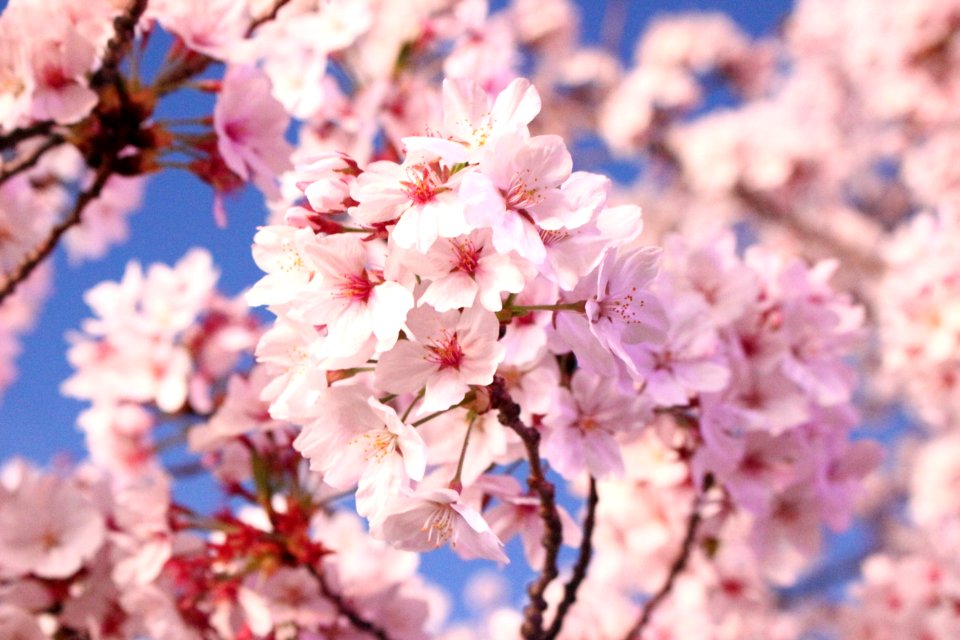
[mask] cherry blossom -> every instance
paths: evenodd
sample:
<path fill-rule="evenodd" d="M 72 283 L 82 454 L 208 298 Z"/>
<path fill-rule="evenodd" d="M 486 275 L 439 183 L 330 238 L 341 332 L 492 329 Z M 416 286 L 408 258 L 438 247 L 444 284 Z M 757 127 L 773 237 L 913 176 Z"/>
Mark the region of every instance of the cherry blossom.
<path fill-rule="evenodd" d="M 459 494 L 451 489 L 436 489 L 418 494 L 412 494 L 397 499 L 385 509 L 376 527 L 386 541 L 403 550 L 424 551 L 449 543 L 458 554 L 465 558 L 485 558 L 506 564 L 510 561 L 502 549 L 503 543 L 496 537 L 480 514 L 461 503 Z"/>
<path fill-rule="evenodd" d="M 407 393 L 425 389 L 416 412 L 417 416 L 444 409 L 462 401 L 471 385 L 485 385 L 492 382 L 494 373 L 504 354 L 503 348 L 497 343 L 498 323 L 494 314 L 479 307 L 470 307 L 462 312 L 451 310 L 440 314 L 429 307 L 419 307 L 408 313 L 407 324 L 413 339 L 396 342 L 395 346 L 381 356 L 375 371 L 378 386 L 394 393 Z"/>

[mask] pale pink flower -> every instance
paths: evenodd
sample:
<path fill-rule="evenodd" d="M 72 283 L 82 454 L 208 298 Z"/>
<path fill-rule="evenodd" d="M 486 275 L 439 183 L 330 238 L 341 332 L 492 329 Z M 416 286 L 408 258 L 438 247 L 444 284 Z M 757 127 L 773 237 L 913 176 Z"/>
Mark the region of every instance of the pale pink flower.
<path fill-rule="evenodd" d="M 387 161 L 373 162 L 361 173 L 351 187 L 351 197 L 359 203 L 350 209 L 350 215 L 363 225 L 396 222 L 391 231 L 391 237 L 398 246 L 409 249 L 414 247 L 422 253 L 426 253 L 438 238 L 452 238 L 468 232 L 463 206 L 457 194 L 458 175 L 439 163 L 409 158 L 403 165 Z"/>
<path fill-rule="evenodd" d="M 409 137 L 402 140 L 408 151 L 424 150 L 436 154 L 448 163 L 473 162 L 477 161 L 482 150 L 505 134 L 518 130 L 526 131 L 526 127 L 540 111 L 541 103 L 539 94 L 527 79 L 516 78 L 500 93 L 492 104 L 485 90 L 473 80 L 447 78 L 443 84 L 443 126 L 436 137 Z"/>
<path fill-rule="evenodd" d="M 497 341 L 499 325 L 495 314 L 477 306 L 462 311 L 448 311 L 441 314 L 429 307 L 418 307 L 409 313 L 406 323 L 414 338 L 397 342 L 393 348 L 381 356 L 375 372 L 378 387 L 394 393 L 416 392 L 423 386 L 426 390 L 416 415 L 449 408 L 463 399 L 471 385 L 487 385 L 491 383 L 496 369 L 504 354 L 504 349 Z"/>
<path fill-rule="evenodd" d="M 396 497 L 386 507 L 374 530 L 382 538 L 397 548 L 421 552 L 432 550 L 449 543 L 456 553 L 465 559 L 484 558 L 505 564 L 509 563 L 509 559 L 503 551 L 503 544 L 491 530 L 481 514 L 461 502 L 459 493 L 452 489 L 432 489 Z"/>
<path fill-rule="evenodd" d="M 576 227 L 585 224 L 594 210 L 589 208 L 574 209 L 561 187 L 571 176 L 572 160 L 561 137 L 550 135 L 530 137 L 525 132 L 515 131 L 502 136 L 488 146 L 481 157 L 478 171 L 469 172 L 463 177 L 460 187 L 460 197 L 464 204 L 466 220 L 471 228 L 492 228 L 494 245 L 502 254 L 513 250 L 537 265 L 545 260 L 545 247 L 537 229 L 553 230 Z"/>
<path fill-rule="evenodd" d="M 511 319 L 500 342 L 505 348 L 506 352 L 504 360 L 505 364 L 523 367 L 536 367 L 547 349 L 548 339 L 547 329 L 552 323 L 553 313 L 549 311 L 534 311 Z M 542 276 L 538 276 L 526 283 L 523 290 L 514 299 L 515 305 L 550 305 L 555 303 L 559 297 L 556 285 Z M 522 402 L 520 406 L 527 407 Z"/>
<path fill-rule="evenodd" d="M 542 567 L 545 555 L 545 550 L 542 544 L 544 533 L 543 519 L 540 514 L 541 503 L 538 496 L 524 495 L 518 482 L 512 477 L 507 478 L 512 481 L 506 491 L 494 494 L 501 502 L 489 510 L 485 516 L 493 532 L 503 541 L 508 541 L 519 533 L 525 557 L 531 567 L 538 570 Z M 559 506 L 558 513 L 561 521 L 563 542 L 566 546 L 577 547 L 581 540 L 581 531 L 565 508 Z"/>
<path fill-rule="evenodd" d="M 544 419 L 545 430 L 542 448 L 542 453 L 550 463 L 564 478 L 572 480 L 585 470 L 595 477 L 620 476 L 625 470 L 616 434 L 639 430 L 651 417 L 645 404 L 633 393 L 623 393 L 617 380 L 603 377 L 584 371 L 579 371 L 572 377 L 570 390 L 561 388 L 553 408 Z"/>
<path fill-rule="evenodd" d="M 716 332 L 711 320 L 708 307 L 695 296 L 675 296 L 665 304 L 670 321 L 666 342 L 661 345 L 646 343 L 626 346 L 642 380 L 642 392 L 659 406 L 684 406 L 698 392 L 720 392 L 727 384 L 730 372 L 720 359 Z"/>
<path fill-rule="evenodd" d="M 472 306 L 476 300 L 487 310 L 495 312 L 502 309 L 502 292 L 519 293 L 524 289 L 525 278 L 515 259 L 508 255 L 502 255 L 494 250 L 488 231 L 475 231 L 468 235 L 445 239 L 435 244 L 430 252 L 422 256 L 410 256 L 410 267 L 420 276 L 429 279 L 430 283 L 420 296 L 417 305 L 428 304 L 440 312 Z"/>
<path fill-rule="evenodd" d="M 636 239 L 642 231 L 643 225 L 641 208 L 635 205 L 623 205 L 601 209 L 585 224 L 574 229 L 541 230 L 540 235 L 546 250 L 546 260 L 538 267 L 541 273 L 567 291 L 574 289 L 579 281 L 599 265 L 607 250 L 626 245 Z M 590 194 L 599 200 L 594 206 L 602 206 L 606 195 L 605 191 L 601 193 L 594 192 Z M 589 208 L 591 203 L 578 202 L 575 206 Z M 596 174 L 584 174 L 591 177 Z"/>
<path fill-rule="evenodd" d="M 666 339 L 668 319 L 661 303 L 647 288 L 657 275 L 660 251 L 655 248 L 648 247 L 627 251 L 609 251 L 596 270 L 582 280 L 570 294 L 565 295 L 564 299 L 585 302 L 585 315 L 565 311 L 557 312 L 555 319 L 555 336 L 560 344 L 556 348 L 569 348 L 575 353 L 581 366 L 602 375 L 615 375 L 623 365 L 634 378 L 639 375 L 636 364 L 626 347 L 646 342 L 661 343 Z"/>
<path fill-rule="evenodd" d="M 448 78 L 468 78 L 489 89 L 498 89 L 504 86 L 516 76 L 516 69 L 521 60 L 520 53 L 516 40 L 515 28 L 507 14 L 503 12 L 493 15 L 485 15 L 487 2 L 464 2 L 457 7 L 459 16 L 466 24 L 466 31 L 455 41 L 452 51 L 444 58 L 443 73 Z M 470 9 L 475 9 L 472 15 L 464 16 Z"/>
<path fill-rule="evenodd" d="M 287 175 L 294 184 L 297 190 L 301 191 L 307 200 L 310 209 L 317 213 L 332 215 L 346 211 L 351 189 L 359 170 L 355 161 L 347 155 L 337 152 L 327 152 L 313 156 L 297 164 L 294 172 Z M 291 214 L 289 212 L 286 217 L 290 221 Z"/>
<path fill-rule="evenodd" d="M 291 301 L 311 279 L 315 267 L 306 255 L 305 247 L 315 240 L 315 233 L 308 228 L 295 228 L 284 225 L 271 225 L 260 228 L 254 237 L 252 250 L 254 261 L 265 274 L 245 295 L 248 304 L 252 306 L 284 304 Z"/>
<path fill-rule="evenodd" d="M 94 45 L 69 25 L 65 23 L 58 25 L 60 33 L 54 38 L 37 41 L 30 49 L 30 62 L 36 82 L 33 90 L 31 116 L 38 120 L 50 119 L 62 124 L 77 122 L 88 114 L 98 102 L 97 94 L 88 85 L 87 76 L 94 66 L 97 51 Z"/>
<path fill-rule="evenodd" d="M 25 469 L 18 483 L 5 492 L 0 488 L 0 567 L 14 575 L 33 574 L 43 578 L 67 578 L 77 572 L 99 551 L 105 540 L 106 528 L 103 515 L 71 482 L 30 469 Z"/>
<path fill-rule="evenodd" d="M 254 182 L 261 190 L 269 195 L 277 192 L 275 181 L 278 174 L 292 167 L 290 160 L 292 147 L 284 138 L 290 119 L 284 108 L 271 94 L 270 80 L 260 71 L 251 66 L 230 66 L 227 71 L 214 110 L 214 125 L 217 135 L 218 150 L 227 166 L 242 179 Z"/>
<path fill-rule="evenodd" d="M 250 21 L 249 3 L 232 0 L 215 0 L 201 5 L 197 5 L 179 0 L 157 0 L 149 3 L 147 15 L 158 20 L 163 27 L 183 40 L 187 47 L 220 60 L 229 60 L 238 53 L 238 44 L 243 40 Z"/>
<path fill-rule="evenodd" d="M 328 357 L 345 357 L 354 355 L 375 336 L 377 350 L 389 350 L 396 342 L 408 311 L 414 304 L 412 293 L 400 283 L 385 279 L 382 269 L 371 265 L 370 245 L 353 235 L 338 235 L 319 238 L 305 249 L 306 254 L 316 266 L 317 272 L 309 287 L 303 291 L 295 303 L 302 319 L 315 325 L 326 325 L 327 337 L 317 355 Z"/>
<path fill-rule="evenodd" d="M 258 342 L 255 353 L 257 360 L 268 373 L 270 379 L 261 392 L 262 399 L 270 404 L 270 414 L 277 419 L 285 419 L 292 415 L 305 413 L 307 407 L 313 403 L 317 391 L 327 386 L 326 370 L 320 365 L 325 361 L 312 354 L 324 338 L 313 325 L 291 319 L 287 316 L 280 316 Z M 362 354 L 364 361 L 368 354 Z"/>
<path fill-rule="evenodd" d="M 390 495 L 395 494 L 411 480 L 422 481 L 426 463 L 426 450 L 422 439 L 415 429 L 403 423 L 392 408 L 379 402 L 358 385 L 331 387 L 322 392 L 317 399 L 311 416 L 304 416 L 299 419 L 307 422 L 292 445 L 310 461 L 311 470 L 322 472 L 326 483 L 338 489 L 349 489 L 359 482 L 357 510 L 362 516 L 379 512 Z"/>

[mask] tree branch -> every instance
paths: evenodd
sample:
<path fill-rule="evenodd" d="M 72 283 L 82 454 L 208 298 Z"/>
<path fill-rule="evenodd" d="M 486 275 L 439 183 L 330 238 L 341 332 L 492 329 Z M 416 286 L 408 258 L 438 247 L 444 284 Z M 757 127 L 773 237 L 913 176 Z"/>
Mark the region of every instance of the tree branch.
<path fill-rule="evenodd" d="M 37 163 L 46 152 L 66 142 L 59 134 L 52 134 L 42 143 L 30 153 L 15 159 L 3 166 L 0 170 L 0 186 L 14 176 L 35 166 Z"/>
<path fill-rule="evenodd" d="M 564 586 L 564 593 L 563 598 L 558 605 L 554 620 L 544 636 L 545 640 L 554 640 L 561 631 L 566 616 L 572 606 L 576 601 L 578 590 L 586 576 L 587 570 L 592 557 L 592 536 L 595 525 L 596 509 L 599 499 L 595 478 L 591 476 L 589 482 L 589 492 L 586 505 L 587 510 L 584 520 L 581 544 L 579 550 L 577 559 L 568 582 Z"/>
<path fill-rule="evenodd" d="M 709 489 L 712 485 L 712 478 L 708 475 L 704 481 L 703 493 L 697 495 L 694 500 L 686 524 L 686 530 L 679 554 L 674 560 L 664 583 L 650 599 L 645 602 L 639 619 L 627 634 L 624 640 L 639 640 L 644 629 L 651 619 L 655 611 L 670 593 L 676 579 L 685 569 L 695 547 L 696 533 L 702 519 L 700 509 L 701 498 Z"/>
<path fill-rule="evenodd" d="M 364 618 L 344 599 L 342 595 L 335 592 L 330 586 L 322 570 L 318 570 L 314 565 L 307 563 L 307 568 L 317 581 L 322 595 L 332 603 L 340 614 L 346 617 L 355 628 L 371 635 L 379 640 L 390 640 L 390 637 L 385 630 Z"/>
<path fill-rule="evenodd" d="M 12 130 L 10 133 L 0 136 L 0 150 L 12 148 L 21 142 L 32 137 L 49 134 L 55 124 L 51 119 L 34 123 L 30 125 Z"/>
<path fill-rule="evenodd" d="M 95 88 L 111 84 L 116 76 L 123 58 L 128 51 L 134 37 L 136 26 L 147 7 L 147 0 L 132 0 L 127 10 L 114 19 L 114 35 L 107 44 L 100 67 L 91 79 L 91 86 Z"/>
<path fill-rule="evenodd" d="M 53 228 L 45 240 L 24 258 L 11 273 L 6 275 L 0 287 L 0 305 L 9 296 L 14 293 L 16 289 L 56 247 L 60 239 L 67 230 L 81 222 L 82 213 L 86 206 L 100 195 L 108 179 L 113 173 L 113 164 L 114 158 L 110 158 L 97 170 L 93 183 L 85 190 L 79 194 L 73 209 L 67 217 Z"/>
<path fill-rule="evenodd" d="M 541 504 L 540 515 L 545 527 L 542 542 L 545 552 L 544 562 L 540 574 L 528 587 L 529 603 L 524 610 L 524 622 L 521 628 L 521 634 L 525 640 L 541 640 L 545 639 L 543 615 L 548 605 L 544 597 L 547 586 L 558 576 L 557 560 L 562 540 L 562 525 L 556 503 L 554 485 L 546 479 L 540 459 L 539 448 L 540 432 L 524 424 L 520 418 L 520 407 L 511 397 L 502 377 L 496 376 L 489 388 L 491 396 L 491 407 L 498 410 L 500 422 L 518 434 L 526 449 L 530 471 L 527 482 L 530 489 L 538 494 Z"/>
<path fill-rule="evenodd" d="M 277 0 L 269 12 L 253 20 L 249 26 L 245 36 L 250 37 L 257 28 L 267 22 L 274 20 L 281 9 L 291 1 L 289 0 Z"/>

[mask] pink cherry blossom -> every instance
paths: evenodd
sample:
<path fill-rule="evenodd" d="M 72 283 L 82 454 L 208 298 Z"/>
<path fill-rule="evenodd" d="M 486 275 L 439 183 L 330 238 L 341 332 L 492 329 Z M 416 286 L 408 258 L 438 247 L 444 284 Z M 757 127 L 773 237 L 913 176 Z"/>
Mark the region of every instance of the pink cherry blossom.
<path fill-rule="evenodd" d="M 420 297 L 417 304 L 428 304 L 440 312 L 469 307 L 478 302 L 487 310 L 496 312 L 502 309 L 502 292 L 519 293 L 524 289 L 525 279 L 517 260 L 508 255 L 502 255 L 493 248 L 489 232 L 475 231 L 468 235 L 443 240 L 437 243 L 429 254 L 418 258 L 410 256 L 411 268 L 419 275 L 431 281 Z"/>
<path fill-rule="evenodd" d="M 311 469 L 323 472 L 325 482 L 336 488 L 345 489 L 359 483 L 358 500 L 358 512 L 362 515 L 378 514 L 392 494 L 396 494 L 412 480 L 422 480 L 425 469 L 426 455 L 423 440 L 413 428 L 403 423 L 391 408 L 370 397 L 358 386 L 336 386 L 328 389 L 317 398 L 317 406 L 321 407 L 321 415 L 313 417 L 299 417 L 307 422 L 293 444 L 310 462 Z"/>
<path fill-rule="evenodd" d="M 481 151 L 507 133 L 525 129 L 541 109 L 540 95 L 527 79 L 516 78 L 500 93 L 492 103 L 481 85 L 469 79 L 447 79 L 443 82 L 443 128 L 438 131 L 438 137 L 408 137 L 403 140 L 408 152 L 423 149 L 437 154 L 447 162 L 454 163 L 478 160 Z"/>
<path fill-rule="evenodd" d="M 486 385 L 491 383 L 498 364 L 503 359 L 504 349 L 497 342 L 499 327 L 495 314 L 475 305 L 463 311 L 450 311 L 439 313 L 429 307 L 419 307 L 411 311 L 407 318 L 407 325 L 412 335 L 411 339 L 397 342 L 395 346 L 381 356 L 375 371 L 377 386 L 393 393 L 416 392 L 422 387 L 426 390 L 415 415 L 446 409 L 462 400 L 471 385 Z"/>
<path fill-rule="evenodd" d="M 369 341 L 375 337 L 376 348 L 381 351 L 390 349 L 397 340 L 408 310 L 414 306 L 413 295 L 400 283 L 385 279 L 383 271 L 370 258 L 372 248 L 355 236 L 338 235 L 320 238 L 305 248 L 306 255 L 316 266 L 316 275 L 301 293 L 297 301 L 298 315 L 312 324 L 326 326 L 327 339 L 319 349 L 318 355 L 330 357 L 354 356 Z"/>
<path fill-rule="evenodd" d="M 624 394 L 616 381 L 586 372 L 579 372 L 571 379 L 571 390 L 561 389 L 555 405 L 544 419 L 546 430 L 542 449 L 546 458 L 565 478 L 572 479 L 586 470 L 596 478 L 623 475 L 624 466 L 616 434 L 636 431 L 650 419 L 645 403 L 633 394 Z"/>
<path fill-rule="evenodd" d="M 465 174 L 460 189 L 460 197 L 464 204 L 467 223 L 473 228 L 492 228 L 494 245 L 502 254 L 513 250 L 536 264 L 544 262 L 545 250 L 537 229 L 553 230 L 565 227 L 573 228 L 586 223 L 591 211 L 573 210 L 560 187 L 571 176 L 572 160 L 560 136 L 530 136 L 521 132 L 513 132 L 500 137 L 485 150 L 481 157 L 478 171 Z"/>
<path fill-rule="evenodd" d="M 351 196 L 358 204 L 350 209 L 351 216 L 366 225 L 396 221 L 390 236 L 400 247 L 416 249 L 425 254 L 438 238 L 452 238 L 467 232 L 468 228 L 464 219 L 463 206 L 456 194 L 460 176 L 454 175 L 450 169 L 435 162 L 409 160 L 403 165 L 385 161 L 371 163 L 351 186 Z"/>
<path fill-rule="evenodd" d="M 214 109 L 214 126 L 217 134 L 218 150 L 227 166 L 242 179 L 253 181 L 264 193 L 271 194 L 276 192 L 274 181 L 279 173 L 292 167 L 289 159 L 292 149 L 284 137 L 289 121 L 289 117 L 281 104 L 272 97 L 269 79 L 261 72 L 251 66 L 231 66 L 224 77 L 223 86 Z"/>
<path fill-rule="evenodd" d="M 395 498 L 385 509 L 375 529 L 386 541 L 398 548 L 413 551 L 429 551 L 448 543 L 463 558 L 485 558 L 504 564 L 510 563 L 502 549 L 503 544 L 490 529 L 489 525 L 478 512 L 463 504 L 457 491 L 450 489 L 432 489 Z"/>
<path fill-rule="evenodd" d="M 0 567 L 14 575 L 32 574 L 45 578 L 68 578 L 92 559 L 105 540 L 106 530 L 103 514 L 68 481 L 30 469 L 24 469 L 18 484 L 0 491 Z"/>

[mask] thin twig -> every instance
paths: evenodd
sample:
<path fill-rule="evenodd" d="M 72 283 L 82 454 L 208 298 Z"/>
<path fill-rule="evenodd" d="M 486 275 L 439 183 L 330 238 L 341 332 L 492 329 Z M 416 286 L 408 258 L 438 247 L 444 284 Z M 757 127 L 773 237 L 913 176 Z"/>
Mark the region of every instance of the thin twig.
<path fill-rule="evenodd" d="M 645 601 L 640 617 L 625 637 L 625 640 L 639 640 L 644 629 L 651 619 L 655 611 L 670 593 L 676 579 L 685 569 L 695 547 L 696 534 L 702 518 L 700 510 L 701 493 L 695 497 L 686 524 L 686 530 L 679 553 L 673 562 L 665 581 L 649 600 Z M 708 475 L 703 489 L 704 493 L 709 490 L 710 480 Z"/>
<path fill-rule="evenodd" d="M 592 557 L 592 536 L 595 524 L 596 509 L 599 499 L 595 478 L 591 476 L 589 482 L 589 492 L 586 505 L 586 514 L 584 518 L 582 537 L 577 559 L 574 565 L 571 576 L 565 585 L 563 598 L 558 605 L 554 619 L 546 633 L 545 640 L 554 640 L 562 629 L 563 623 L 569 610 L 576 601 L 578 590 L 586 576 L 587 570 Z"/>
<path fill-rule="evenodd" d="M 206 55 L 192 51 L 189 51 L 187 56 L 179 63 L 161 72 L 155 79 L 152 86 L 158 96 L 164 96 L 179 88 L 187 81 L 203 73 L 216 60 Z M 290 0 L 278 0 L 269 12 L 251 21 L 244 36 L 249 38 L 257 28 L 270 21 L 275 19 L 281 8 L 290 2 Z"/>
<path fill-rule="evenodd" d="M 0 287 L 0 305 L 10 295 L 14 293 L 18 285 L 24 281 L 44 259 L 50 255 L 57 245 L 64 233 L 72 227 L 80 223 L 83 211 L 89 203 L 98 198 L 109 178 L 113 173 L 113 158 L 109 158 L 96 173 L 93 183 L 85 190 L 78 195 L 75 205 L 70 214 L 52 229 L 46 239 L 23 259 L 11 273 L 6 275 Z"/>
<path fill-rule="evenodd" d="M 332 603 L 339 613 L 348 619 L 355 628 L 371 635 L 379 640 L 390 640 L 390 637 L 385 630 L 361 616 L 344 598 L 330 587 L 323 572 L 307 562 L 307 569 L 317 581 L 323 596 Z"/>
<path fill-rule="evenodd" d="M 30 153 L 21 157 L 17 158 L 3 166 L 0 170 L 0 186 L 14 176 L 35 166 L 46 152 L 66 142 L 60 135 L 52 134 L 46 140 Z"/>
<path fill-rule="evenodd" d="M 544 562 L 540 574 L 528 587 L 529 603 L 524 610 L 524 621 L 520 631 L 524 640 L 544 640 L 544 615 L 547 605 L 544 594 L 548 586 L 558 575 L 557 559 L 562 541 L 562 525 L 556 503 L 554 485 L 546 479 L 541 463 L 539 450 L 540 432 L 524 424 L 520 418 L 520 407 L 511 397 L 502 377 L 497 376 L 489 388 L 492 408 L 499 411 L 498 419 L 501 423 L 516 432 L 525 446 L 530 470 L 527 482 L 530 489 L 538 494 L 541 503 L 540 515 L 545 527 L 542 542 L 545 552 Z"/>
<path fill-rule="evenodd" d="M 269 12 L 253 20 L 249 26 L 245 37 L 250 37 L 257 28 L 267 22 L 274 20 L 281 9 L 291 1 L 289 0 L 278 0 Z"/>
<path fill-rule="evenodd" d="M 46 120 L 37 122 L 27 126 L 18 128 L 5 135 L 0 135 L 0 150 L 12 148 L 21 142 L 32 137 L 49 134 L 55 124 L 52 120 Z"/>
<path fill-rule="evenodd" d="M 134 38 L 136 26 L 147 7 L 147 0 L 132 0 L 127 10 L 114 19 L 114 35 L 107 44 L 100 67 L 91 79 L 91 86 L 95 88 L 111 84 L 116 76 L 123 58 L 128 51 Z"/>

